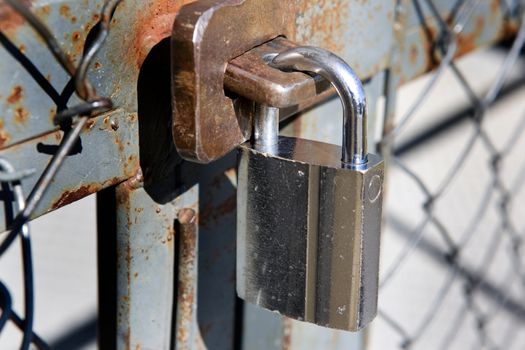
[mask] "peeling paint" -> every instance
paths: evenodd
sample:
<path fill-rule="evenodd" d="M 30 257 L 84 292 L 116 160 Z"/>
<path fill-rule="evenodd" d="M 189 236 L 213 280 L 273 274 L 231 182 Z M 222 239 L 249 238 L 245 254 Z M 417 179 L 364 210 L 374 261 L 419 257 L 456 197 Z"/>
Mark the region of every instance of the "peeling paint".
<path fill-rule="evenodd" d="M 23 90 L 22 86 L 18 85 L 13 88 L 11 93 L 7 98 L 7 102 L 10 104 L 14 104 L 19 103 L 23 96 Z"/>

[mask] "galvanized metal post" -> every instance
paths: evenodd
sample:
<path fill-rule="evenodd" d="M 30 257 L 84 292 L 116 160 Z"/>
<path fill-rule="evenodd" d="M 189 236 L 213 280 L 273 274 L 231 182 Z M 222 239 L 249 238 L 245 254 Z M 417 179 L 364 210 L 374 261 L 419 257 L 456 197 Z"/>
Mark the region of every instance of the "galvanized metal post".
<path fill-rule="evenodd" d="M 117 260 L 117 349 L 133 349 L 137 348 L 156 349 L 169 349 L 170 341 L 173 304 L 175 259 L 174 254 L 175 239 L 174 222 L 176 215 L 176 209 L 174 203 L 159 205 L 152 200 L 143 188 L 134 186 L 133 182 L 128 181 L 116 187 Z"/>

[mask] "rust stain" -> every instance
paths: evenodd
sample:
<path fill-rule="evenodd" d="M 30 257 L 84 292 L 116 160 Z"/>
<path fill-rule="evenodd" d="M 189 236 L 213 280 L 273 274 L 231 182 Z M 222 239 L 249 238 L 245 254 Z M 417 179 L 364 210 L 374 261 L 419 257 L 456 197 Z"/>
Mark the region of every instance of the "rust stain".
<path fill-rule="evenodd" d="M 481 16 L 480 16 L 475 19 L 475 24 L 474 29 L 471 33 L 459 35 L 457 39 L 458 47 L 457 56 L 460 56 L 473 50 L 478 46 L 476 43 L 478 38 L 480 38 L 484 28 L 485 23 L 485 19 Z"/>
<path fill-rule="evenodd" d="M 140 167 L 138 167 L 134 176 L 133 176 L 124 182 L 123 185 L 129 190 L 133 190 L 139 188 L 143 186 L 144 179 L 142 171 Z"/>
<path fill-rule="evenodd" d="M 4 127 L 4 119 L 2 118 L 0 118 L 0 148 L 2 148 L 10 141 L 11 137 L 5 130 Z"/>
<path fill-rule="evenodd" d="M 0 148 L 6 147 L 4 146 L 9 142 L 11 138 L 9 134 L 4 130 L 0 130 Z"/>
<path fill-rule="evenodd" d="M 117 144 L 118 150 L 121 154 L 122 153 L 124 152 L 124 145 L 120 139 L 121 138 L 116 138 L 115 141 L 116 146 Z"/>
<path fill-rule="evenodd" d="M 85 129 L 90 130 L 95 126 L 96 122 L 95 120 L 91 119 L 86 122 Z"/>
<path fill-rule="evenodd" d="M 195 271 L 197 258 L 195 253 L 198 219 L 195 212 L 191 209 L 187 208 L 183 208 L 177 213 L 180 231 L 180 247 L 178 260 L 179 265 L 177 303 L 177 311 L 179 316 L 177 320 L 177 327 L 176 338 L 178 344 L 189 344 L 192 340 L 188 331 L 193 327 L 194 314 L 194 310 L 193 306 L 196 301 Z"/>
<path fill-rule="evenodd" d="M 70 13 L 70 9 L 68 5 L 64 4 L 59 7 L 59 11 L 60 15 L 64 16 L 65 17 L 69 17 Z"/>
<path fill-rule="evenodd" d="M 14 122 L 18 124 L 25 125 L 27 121 L 29 118 L 29 112 L 25 109 L 23 107 L 19 107 L 14 110 Z"/>
<path fill-rule="evenodd" d="M 56 209 L 67 204 L 69 204 L 85 197 L 101 189 L 102 186 L 98 184 L 88 184 L 90 185 L 85 185 L 78 188 L 79 189 L 69 191 L 69 190 L 64 191 L 58 199 L 52 204 L 51 208 Z"/>
<path fill-rule="evenodd" d="M 18 85 L 13 88 L 11 93 L 7 98 L 7 102 L 10 104 L 15 104 L 19 102 L 22 99 L 23 95 L 23 88 L 20 86 Z"/>
<path fill-rule="evenodd" d="M 54 119 L 56 114 L 56 107 L 52 107 L 51 109 L 50 107 L 49 114 L 49 120 L 52 124 L 54 123 Z"/>
<path fill-rule="evenodd" d="M 100 69 L 102 66 L 103 65 L 99 62 L 98 61 L 94 62 L 94 68 L 96 69 Z"/>
<path fill-rule="evenodd" d="M 134 34 L 131 36 L 134 40 L 129 49 L 130 51 L 128 57 L 130 57 L 135 67 L 140 68 L 144 60 L 151 49 L 163 39 L 171 36 L 171 33 L 174 19 L 181 6 L 195 0 L 153 0 L 151 4 L 140 13 L 136 22 L 138 24 L 134 30 Z"/>
<path fill-rule="evenodd" d="M 41 7 L 40 7 L 38 11 L 40 13 L 47 16 L 48 15 L 49 15 L 51 11 L 50 12 L 50 7 L 49 5 L 45 5 Z"/>
<path fill-rule="evenodd" d="M 71 41 L 73 45 L 74 52 L 74 56 L 76 57 L 81 56 L 84 48 L 84 44 L 83 35 L 78 31 L 74 31 L 76 32 L 71 33 Z"/>
<path fill-rule="evenodd" d="M 517 23 L 512 21 L 505 21 L 502 26 L 501 31 L 501 37 L 504 39 L 510 38 L 515 36 L 517 33 L 519 29 L 519 27 Z"/>
<path fill-rule="evenodd" d="M 76 31 L 72 33 L 71 37 L 73 42 L 78 42 L 80 40 L 81 36 L 80 32 Z"/>
<path fill-rule="evenodd" d="M 422 57 L 424 61 L 423 71 L 428 71 L 432 70 L 438 66 L 440 61 L 439 57 L 436 53 L 436 49 L 434 43 L 438 35 L 438 30 L 434 27 L 428 27 L 428 31 L 420 27 L 418 31 L 419 35 L 419 41 L 418 41 L 421 45 Z M 409 56 L 406 59 L 412 64 L 416 63 L 419 52 L 418 48 L 418 44 L 414 44 L 404 53 Z M 394 68 L 395 73 L 400 76 L 400 84 L 403 84 L 405 81 L 405 77 L 401 73 L 400 67 L 397 64 Z"/>
<path fill-rule="evenodd" d="M 416 45 L 414 43 L 410 48 L 409 58 L 409 62 L 413 64 L 415 64 L 417 61 L 418 53 L 418 49 Z"/>
<path fill-rule="evenodd" d="M 118 205 L 123 208 L 123 209 L 126 214 L 126 223 L 128 228 L 131 228 L 133 225 L 132 219 L 130 214 L 131 212 L 131 197 L 133 189 L 126 185 L 129 181 L 124 182 L 122 186 L 116 191 L 117 195 L 116 196 L 116 200 Z M 128 245 L 128 253 L 126 259 L 128 266 L 131 262 L 131 251 Z M 128 282 L 130 282 L 130 273 L 128 269 Z M 144 248 L 141 251 L 142 254 L 145 254 Z"/>
<path fill-rule="evenodd" d="M 286 317 L 283 317 L 283 327 L 282 344 L 282 348 L 283 350 L 287 350 L 291 349 L 292 343 L 292 320 Z"/>
<path fill-rule="evenodd" d="M 500 6 L 500 0 L 492 0 L 490 4 L 491 15 L 492 14 L 499 14 Z"/>
<path fill-rule="evenodd" d="M 73 62 L 75 62 L 76 58 L 76 55 L 69 53 L 71 52 L 66 52 L 65 54 L 68 60 L 68 61 Z"/>
<path fill-rule="evenodd" d="M 167 227 L 167 231 L 166 236 L 161 238 L 161 243 L 164 244 L 168 243 L 169 244 L 172 240 L 175 234 L 175 231 L 173 225 L 173 219 L 171 218 L 169 218 L 164 220 L 165 224 L 165 227 Z M 169 247 L 174 247 L 171 245 L 169 245 Z"/>
<path fill-rule="evenodd" d="M 126 175 L 129 175 L 138 176 L 137 179 L 139 182 L 136 184 L 142 186 L 143 184 L 143 178 L 142 171 L 140 167 L 139 160 L 137 155 L 131 155 L 126 159 L 124 170 Z"/>
<path fill-rule="evenodd" d="M 303 44 L 316 45 L 337 53 L 341 53 L 347 41 L 352 39 L 346 37 L 345 31 L 348 25 L 347 21 L 349 8 L 347 2 L 335 2 L 332 0 L 301 0 L 295 9 L 295 26 L 292 26 L 291 31 L 293 34 L 293 40 Z"/>
<path fill-rule="evenodd" d="M 53 125 L 55 122 L 55 117 L 57 113 L 57 108 L 55 107 L 51 107 L 49 110 L 49 120 Z"/>
<path fill-rule="evenodd" d="M 127 119 L 130 123 L 134 123 L 138 118 L 137 114 L 135 113 L 131 113 L 127 115 Z"/>
<path fill-rule="evenodd" d="M 11 32 L 16 30 L 20 26 L 24 25 L 25 21 L 19 14 L 8 5 L 1 1 L 0 4 L 0 31 Z M 31 2 L 28 0 L 23 0 L 23 3 L 28 6 L 31 6 Z"/>
<path fill-rule="evenodd" d="M 54 201 L 51 206 L 51 210 L 53 210 L 76 201 L 109 186 L 114 185 L 122 181 L 119 178 L 115 177 L 103 183 L 92 183 L 80 186 L 79 188 L 68 190 L 64 190 L 60 195 L 57 200 Z"/>
<path fill-rule="evenodd" d="M 131 283 L 131 270 L 132 258 L 131 245 L 129 244 L 127 244 L 126 256 L 127 268 L 127 275 L 128 285 L 132 284 Z M 130 303 L 130 299 L 128 295 L 126 298 L 129 308 Z M 129 206 L 129 202 L 128 200 L 128 204 Z M 131 225 L 127 226 L 130 227 Z"/>
<path fill-rule="evenodd" d="M 126 152 L 126 145 L 129 145 L 129 142 L 125 142 L 120 138 L 118 134 L 115 134 L 115 137 L 113 141 L 117 147 L 117 149 L 119 156 L 124 162 L 124 172 L 126 175 L 131 177 L 140 175 L 142 177 L 140 166 L 139 158 L 137 154 L 127 154 L 130 152 Z M 112 119 L 108 116 L 103 119 L 103 128 L 98 129 L 105 130 L 116 130 L 117 123 L 117 119 L 113 119 L 114 122 L 112 126 Z M 142 183 L 142 179 L 140 182 Z"/>
<path fill-rule="evenodd" d="M 87 33 L 89 33 L 91 30 L 94 24 L 90 23 L 86 23 L 84 26 L 84 31 Z"/>
<path fill-rule="evenodd" d="M 131 332 L 130 328 L 128 328 L 124 336 L 125 340 L 125 349 L 130 349 L 131 336 Z"/>
<path fill-rule="evenodd" d="M 130 180 L 126 180 L 123 184 L 124 189 L 117 191 L 116 201 L 119 206 L 126 206 L 126 208 L 130 208 L 129 204 L 130 200 L 130 188 L 125 184 Z"/>

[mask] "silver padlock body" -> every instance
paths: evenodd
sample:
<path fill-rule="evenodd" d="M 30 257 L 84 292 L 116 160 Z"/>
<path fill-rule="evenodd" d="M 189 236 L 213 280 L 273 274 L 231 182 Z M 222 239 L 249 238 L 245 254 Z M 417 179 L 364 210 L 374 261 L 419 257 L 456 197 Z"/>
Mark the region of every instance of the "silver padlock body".
<path fill-rule="evenodd" d="M 332 328 L 355 331 L 367 325 L 377 314 L 377 305 L 380 233 L 384 168 L 382 159 L 370 153 L 367 169 L 353 170 L 341 168 L 341 148 L 334 145 L 308 140 L 279 136 L 279 144 L 267 152 L 253 149 L 249 143 L 242 145 L 239 152 L 237 207 L 237 294 L 246 301 L 293 318 Z"/>

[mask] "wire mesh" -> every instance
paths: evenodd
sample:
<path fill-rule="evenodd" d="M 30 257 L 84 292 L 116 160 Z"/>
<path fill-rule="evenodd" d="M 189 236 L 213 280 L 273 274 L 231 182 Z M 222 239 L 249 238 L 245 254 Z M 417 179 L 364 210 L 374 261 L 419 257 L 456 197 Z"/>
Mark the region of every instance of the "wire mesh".
<path fill-rule="evenodd" d="M 35 172 L 31 169 L 17 170 L 7 160 L 0 158 L 0 180 L 13 195 L 14 199 L 16 216 L 11 219 L 10 231 L 0 244 L 0 257 L 12 246 L 17 237 L 20 237 L 23 262 L 24 288 L 24 317 L 19 316 L 12 308 L 12 299 L 10 293 L 5 284 L 0 281 L 0 307 L 2 311 L 0 317 L 0 333 L 8 321 L 12 321 L 17 327 L 23 331 L 23 338 L 19 349 L 28 349 L 31 344 L 40 349 L 48 349 L 46 342 L 33 331 L 34 305 L 33 271 L 30 234 L 28 222 L 62 164 L 64 160 L 78 141 L 80 133 L 89 119 L 113 108 L 112 102 L 109 98 L 97 96 L 95 91 L 87 79 L 87 73 L 94 57 L 104 43 L 109 31 L 109 26 L 115 10 L 121 0 L 107 0 L 103 6 L 98 24 L 92 29 L 93 40 L 86 44 L 82 57 L 76 67 L 72 61 L 61 48 L 53 34 L 32 12 L 25 3 L 17 0 L 5 0 L 5 2 L 21 15 L 33 28 L 43 40 L 57 61 L 69 75 L 75 91 L 83 102 L 73 106 L 57 106 L 57 112 L 54 118 L 55 124 L 67 131 L 56 152 L 40 176 L 26 200 L 22 192 L 21 181 Z"/>
<path fill-rule="evenodd" d="M 525 128 L 525 113 L 512 124 L 499 124 L 497 128 L 504 128 L 508 131 L 503 137 L 495 137 L 487 123 L 487 114 L 511 77 L 522 52 L 525 40 L 525 24 L 522 4 L 517 3 L 511 7 L 504 0 L 498 3 L 506 17 L 517 19 L 520 24 L 518 32 L 488 91 L 481 95 L 475 89 L 475 79 L 467 79 L 456 60 L 457 42 L 480 1 L 459 1 L 449 18 L 443 18 L 431 0 L 415 0 L 411 2 L 424 28 L 430 31 L 429 18 L 438 24 L 439 31 L 432 46 L 439 64 L 406 112 L 400 117 L 394 127 L 384 133 L 380 146 L 389 162 L 393 176 L 404 177 L 406 196 L 415 199 L 409 215 L 419 217 L 412 227 L 390 211 L 386 213 L 386 235 L 394 234 L 402 237 L 403 245 L 383 264 L 380 278 L 379 315 L 380 325 L 373 336 L 372 348 L 429 349 L 471 348 L 476 349 L 503 349 L 522 348 L 524 343 L 516 340 L 525 323 L 525 278 L 522 259 L 524 227 L 519 221 L 520 215 L 513 211 L 513 207 L 520 207 L 518 199 L 525 181 L 525 162 L 519 151 L 519 142 Z M 425 104 L 446 71 L 453 76 L 470 103 L 467 128 L 462 128 L 461 141 L 455 149 L 443 147 L 447 161 L 440 162 L 441 178 L 421 171 L 402 152 L 407 126 L 422 116 L 416 112 Z M 486 169 L 475 169 L 480 175 L 485 170 L 490 174 L 486 183 L 476 189 L 476 200 L 467 201 L 454 187 L 459 178 L 467 176 L 468 167 L 480 165 L 470 161 L 476 157 L 487 157 Z M 457 207 L 465 222 L 460 228 L 441 214 L 437 207 Z M 417 270 L 416 264 L 420 264 L 427 286 L 424 290 L 413 287 L 415 276 L 406 275 Z M 485 219 L 490 216 L 498 223 L 489 229 Z M 458 206 L 459 201 L 468 203 L 463 207 Z M 431 15 L 425 16 L 424 7 Z M 472 344 L 465 345 L 467 337 Z M 398 280 L 397 287 L 390 287 Z"/>

